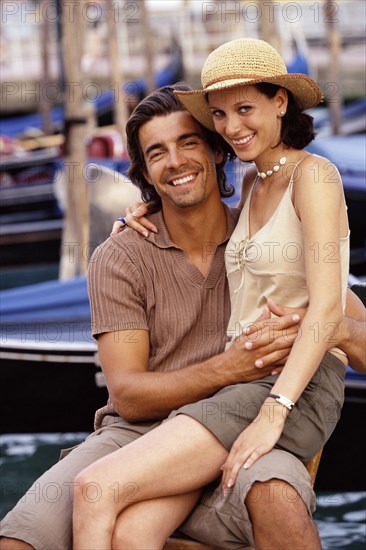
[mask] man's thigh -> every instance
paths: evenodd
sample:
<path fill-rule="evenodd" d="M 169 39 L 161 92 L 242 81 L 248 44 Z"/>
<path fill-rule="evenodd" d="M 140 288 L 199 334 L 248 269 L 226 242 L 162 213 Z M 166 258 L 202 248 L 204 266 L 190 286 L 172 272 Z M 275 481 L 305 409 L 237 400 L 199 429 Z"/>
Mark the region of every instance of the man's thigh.
<path fill-rule="evenodd" d="M 148 423 L 129 425 L 121 419 L 94 432 L 82 443 L 68 452 L 61 453 L 62 459 L 37 479 L 33 485 L 1 522 L 1 536 L 23 540 L 39 550 L 67 550 L 72 548 L 72 506 L 74 477 L 82 470 L 100 458 L 121 448 L 159 424 L 160 423 Z M 86 488 L 85 498 L 93 500 L 98 498 L 100 489 L 97 485 Z"/>
<path fill-rule="evenodd" d="M 225 549 L 238 550 L 246 546 L 254 546 L 253 532 L 246 504 L 246 500 L 253 483 L 258 482 L 265 484 L 270 481 L 283 480 L 296 489 L 299 499 L 302 499 L 310 515 L 315 509 L 315 495 L 312 489 L 309 475 L 304 465 L 295 457 L 285 451 L 275 449 L 263 456 L 248 470 L 240 469 L 237 482 L 228 495 L 224 496 L 220 485 L 221 479 L 209 485 L 206 489 L 199 503 L 192 513 L 178 530 L 195 539 Z M 258 500 L 265 494 L 268 499 L 268 491 L 264 491 L 262 496 L 260 487 L 256 486 L 256 492 L 247 498 Z M 294 498 L 292 492 L 290 496 L 286 494 L 279 496 L 284 499 Z"/>

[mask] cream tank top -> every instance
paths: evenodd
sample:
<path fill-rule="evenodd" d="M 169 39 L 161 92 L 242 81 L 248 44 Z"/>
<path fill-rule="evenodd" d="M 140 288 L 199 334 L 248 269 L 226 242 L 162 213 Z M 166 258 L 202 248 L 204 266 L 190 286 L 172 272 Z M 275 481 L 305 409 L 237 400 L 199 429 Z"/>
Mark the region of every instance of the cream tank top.
<path fill-rule="evenodd" d="M 309 300 L 305 277 L 305 265 L 302 226 L 292 203 L 293 175 L 298 163 L 292 173 L 289 184 L 276 210 L 264 226 L 249 239 L 249 212 L 252 193 L 256 180 L 252 186 L 239 218 L 238 222 L 225 251 L 225 261 L 230 291 L 231 313 L 228 328 L 228 336 L 230 340 L 241 334 L 246 325 L 255 321 L 261 313 L 268 297 L 280 304 L 292 307 L 307 307 Z M 340 239 L 340 247 L 343 312 L 345 307 L 349 268 L 349 231 L 347 236 Z M 334 244 L 326 252 L 329 256 L 327 261 L 331 261 L 337 251 Z M 324 254 L 324 251 L 317 251 L 315 245 L 314 254 Z"/>

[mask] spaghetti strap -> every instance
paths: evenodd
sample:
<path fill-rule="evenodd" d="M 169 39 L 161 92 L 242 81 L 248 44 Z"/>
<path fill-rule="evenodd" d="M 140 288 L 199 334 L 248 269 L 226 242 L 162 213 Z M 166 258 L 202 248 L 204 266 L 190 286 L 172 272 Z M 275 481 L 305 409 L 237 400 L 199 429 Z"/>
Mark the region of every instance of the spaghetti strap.
<path fill-rule="evenodd" d="M 307 158 L 312 155 L 309 152 L 308 154 L 301 158 L 295 165 L 292 171 L 288 187 L 288 188 L 289 193 L 292 189 L 293 185 L 293 180 L 295 171 L 305 158 Z"/>

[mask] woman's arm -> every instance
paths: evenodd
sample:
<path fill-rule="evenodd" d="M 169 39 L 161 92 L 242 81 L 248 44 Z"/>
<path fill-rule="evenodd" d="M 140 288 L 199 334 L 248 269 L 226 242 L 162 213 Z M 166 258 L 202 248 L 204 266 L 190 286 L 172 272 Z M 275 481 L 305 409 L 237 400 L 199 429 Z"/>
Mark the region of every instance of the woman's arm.
<path fill-rule="evenodd" d="M 300 164 L 301 176 L 294 186 L 294 203 L 302 224 L 307 289 L 309 294 L 309 306 L 302 323 L 301 337 L 294 345 L 286 365 L 273 388 L 273 393 L 283 394 L 295 403 L 316 371 L 324 353 L 335 344 L 329 337 L 331 330 L 337 331 L 342 319 L 342 309 L 341 268 L 339 248 L 340 238 L 348 235 L 348 224 L 341 179 L 337 170 L 324 157 L 310 156 Z M 301 369 L 295 367 L 299 364 L 303 365 Z"/>
<path fill-rule="evenodd" d="M 339 249 L 339 238 L 348 234 L 348 225 L 341 181 L 338 173 L 325 158 L 311 156 L 301 163 L 301 179 L 295 187 L 295 207 L 302 222 L 307 287 L 309 294 L 309 306 L 301 326 L 301 336 L 294 344 L 287 362 L 272 389 L 272 393 L 283 395 L 295 404 L 319 366 L 324 353 L 335 344 L 329 341 L 329 327 L 336 331 L 340 325 L 342 317 L 341 298 L 341 275 Z M 282 407 L 272 398 L 266 398 L 256 419 L 244 430 L 235 443 L 224 466 L 223 488 L 232 486 L 240 467 L 249 468 L 258 458 L 272 449 L 281 435 L 289 409 Z M 332 261 L 328 261 L 330 250 L 332 254 Z M 328 176 L 330 171 L 334 177 Z"/>

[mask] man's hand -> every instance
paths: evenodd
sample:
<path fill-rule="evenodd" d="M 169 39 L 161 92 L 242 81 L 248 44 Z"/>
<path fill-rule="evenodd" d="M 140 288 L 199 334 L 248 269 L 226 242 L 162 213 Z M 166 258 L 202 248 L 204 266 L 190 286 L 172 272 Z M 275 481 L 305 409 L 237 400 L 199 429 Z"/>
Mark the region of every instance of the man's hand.
<path fill-rule="evenodd" d="M 228 350 L 204 361 L 183 368 L 168 372 L 148 372 L 149 337 L 145 330 L 134 331 L 133 341 L 128 330 L 101 334 L 98 340 L 99 354 L 111 399 L 117 411 L 130 422 L 161 419 L 169 415 L 171 411 L 189 403 L 211 396 L 227 385 L 257 380 L 273 372 L 273 364 L 286 358 L 298 331 L 300 315 L 292 314 L 273 318 L 269 308 L 265 308 L 256 323 L 256 328 L 250 327 L 250 334 L 243 334 L 234 341 Z M 255 361 L 263 361 L 263 366 L 259 368 L 255 365 Z"/>
<path fill-rule="evenodd" d="M 270 300 L 259 318 L 252 324 L 244 329 L 243 333 L 235 339 L 225 354 L 228 360 L 228 369 L 238 377 L 233 383 L 250 381 L 259 379 L 269 374 L 281 372 L 279 364 L 283 365 L 287 358 L 298 333 L 300 321 L 304 314 L 303 310 L 296 314 L 293 308 L 283 308 Z M 272 311 L 280 317 L 272 317 Z"/>
<path fill-rule="evenodd" d="M 287 315 L 296 314 L 300 316 L 301 322 L 303 319 L 307 311 L 307 308 L 295 308 L 284 306 L 278 304 L 273 300 L 269 298 L 267 302 L 268 307 L 271 312 L 278 317 L 283 317 L 281 316 Z"/>
<path fill-rule="evenodd" d="M 248 342 L 244 344 L 246 350 L 252 350 L 256 352 L 256 357 L 252 359 L 254 364 L 257 369 L 261 369 L 261 374 L 254 377 L 251 379 L 257 379 L 268 374 L 280 374 L 298 334 L 300 324 L 306 313 L 306 308 L 293 308 L 280 305 L 268 298 L 267 304 L 262 313 L 254 323 L 246 327 L 244 333 L 247 338 Z M 262 372 L 264 368 L 267 372 Z"/>

